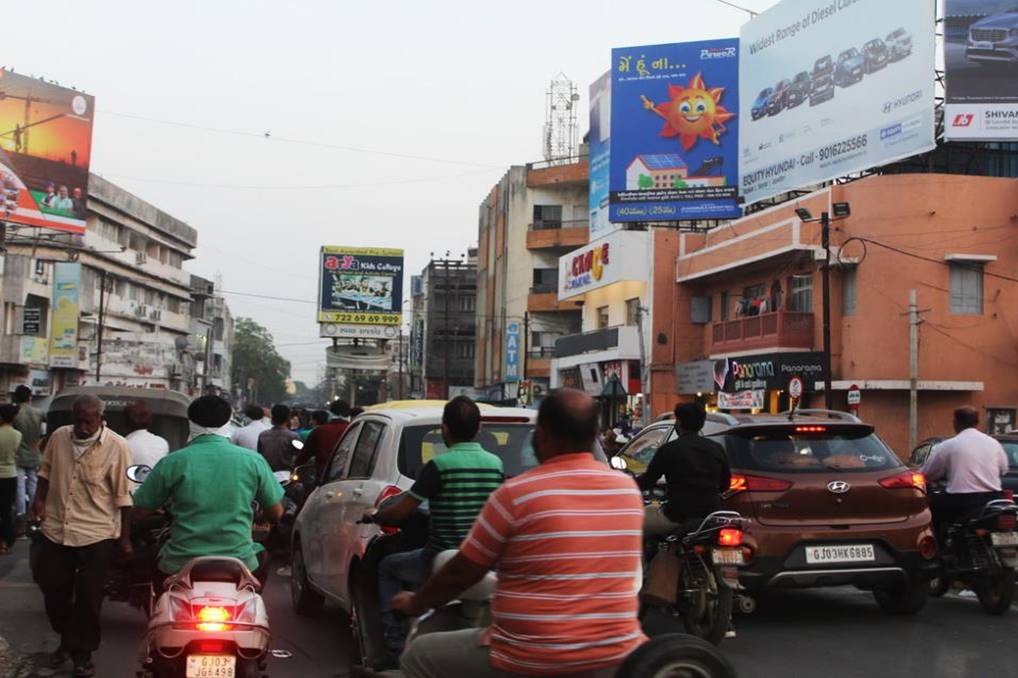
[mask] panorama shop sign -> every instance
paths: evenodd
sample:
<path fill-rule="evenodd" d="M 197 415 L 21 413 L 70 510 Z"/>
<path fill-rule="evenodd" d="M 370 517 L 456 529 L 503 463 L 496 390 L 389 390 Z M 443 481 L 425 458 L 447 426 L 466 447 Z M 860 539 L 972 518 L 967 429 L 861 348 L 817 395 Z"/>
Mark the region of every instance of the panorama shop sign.
<path fill-rule="evenodd" d="M 803 382 L 807 393 L 813 391 L 816 382 L 824 380 L 824 357 L 822 352 L 802 352 L 800 353 L 781 353 L 757 355 L 734 358 L 723 358 L 715 361 L 715 381 L 720 391 L 728 393 L 764 390 L 781 390 L 786 388 L 791 377 L 799 377 Z"/>
<path fill-rule="evenodd" d="M 884 164 L 934 149 L 935 3 L 929 0 L 784 0 L 744 25 L 741 32 L 739 137 L 740 141 L 740 191 L 747 205 L 794 189 Z"/>
<path fill-rule="evenodd" d="M 559 300 L 569 299 L 608 285 L 626 280 L 647 280 L 650 267 L 649 261 L 650 233 L 645 231 L 617 231 L 561 257 L 559 261 Z"/>
<path fill-rule="evenodd" d="M 946 74 L 944 132 L 947 140 L 1012 141 L 1018 138 L 1018 3 L 1014 0 L 945 0 L 944 43 L 944 58 Z"/>

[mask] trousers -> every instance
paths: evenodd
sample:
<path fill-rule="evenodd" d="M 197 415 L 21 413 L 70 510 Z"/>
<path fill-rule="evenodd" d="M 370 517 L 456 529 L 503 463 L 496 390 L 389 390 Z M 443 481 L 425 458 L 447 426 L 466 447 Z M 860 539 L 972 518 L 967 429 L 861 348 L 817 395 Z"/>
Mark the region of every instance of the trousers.
<path fill-rule="evenodd" d="M 388 555 L 378 563 L 378 589 L 379 601 L 382 611 L 383 630 L 387 647 L 395 654 L 402 648 L 405 639 L 406 631 L 403 619 L 390 609 L 391 600 L 406 587 L 416 587 L 425 582 L 430 575 L 436 551 L 427 549 L 418 549 L 406 552 L 399 552 Z"/>
<path fill-rule="evenodd" d="M 19 467 L 17 469 L 17 499 L 16 510 L 17 516 L 24 516 L 27 512 L 29 503 L 33 500 L 37 486 L 37 469 L 33 468 Z"/>
<path fill-rule="evenodd" d="M 104 540 L 87 546 L 75 547 L 61 545 L 44 538 L 39 556 L 39 584 L 44 596 L 45 609 L 53 630 L 61 636 L 61 648 L 71 653 L 88 655 L 99 647 L 101 639 L 100 618 L 106 575 L 115 550 L 115 540 Z"/>
<path fill-rule="evenodd" d="M 16 537 L 16 532 L 14 511 L 17 488 L 17 477 L 0 478 L 0 541 L 8 547 L 14 546 Z"/>

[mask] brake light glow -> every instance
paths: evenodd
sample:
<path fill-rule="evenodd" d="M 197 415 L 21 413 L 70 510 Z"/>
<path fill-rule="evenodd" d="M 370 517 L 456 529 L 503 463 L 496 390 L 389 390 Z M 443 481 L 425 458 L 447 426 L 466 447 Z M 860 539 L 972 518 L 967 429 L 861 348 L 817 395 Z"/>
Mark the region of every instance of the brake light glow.
<path fill-rule="evenodd" d="M 921 557 L 926 560 L 931 560 L 937 555 L 937 544 L 935 539 L 928 535 L 919 540 L 918 549 Z"/>
<path fill-rule="evenodd" d="M 221 641 L 200 641 L 197 645 L 198 651 L 202 653 L 217 653 L 225 651 L 225 643 Z"/>
<path fill-rule="evenodd" d="M 733 492 L 754 491 L 769 492 L 782 492 L 787 490 L 793 486 L 792 482 L 779 479 L 766 477 L 740 474 L 732 474 L 730 484 L 730 490 Z"/>
<path fill-rule="evenodd" d="M 731 547 L 741 546 L 743 538 L 743 534 L 742 530 L 733 528 L 723 528 L 719 531 L 718 538 L 718 543 L 720 546 Z"/>
<path fill-rule="evenodd" d="M 379 508 L 384 501 L 401 493 L 402 491 L 398 486 L 391 485 L 384 488 L 379 494 L 375 503 L 375 508 Z M 389 535 L 399 533 L 399 528 L 390 526 L 379 526 L 382 532 Z"/>
<path fill-rule="evenodd" d="M 1010 501 L 1014 501 L 1014 494 L 1013 490 L 1009 489 L 1004 489 L 1002 492 L 1003 498 Z"/>
<path fill-rule="evenodd" d="M 996 528 L 999 530 L 1009 531 L 1018 529 L 1018 519 L 1013 513 L 1006 513 L 998 516 L 996 520 Z"/>
<path fill-rule="evenodd" d="M 794 432 L 799 433 L 823 433 L 827 431 L 827 426 L 803 425 L 801 426 L 797 426 L 794 428 Z"/>
<path fill-rule="evenodd" d="M 926 491 L 926 482 L 923 473 L 907 470 L 892 476 L 882 479 L 878 481 L 881 486 L 887 489 L 917 489 L 924 492 Z"/>
<path fill-rule="evenodd" d="M 219 606 L 204 606 L 196 609 L 195 613 L 195 617 L 198 621 L 196 628 L 201 631 L 210 632 L 220 632 L 232 630 L 232 625 L 225 623 L 231 620 L 232 614 L 228 608 Z"/>

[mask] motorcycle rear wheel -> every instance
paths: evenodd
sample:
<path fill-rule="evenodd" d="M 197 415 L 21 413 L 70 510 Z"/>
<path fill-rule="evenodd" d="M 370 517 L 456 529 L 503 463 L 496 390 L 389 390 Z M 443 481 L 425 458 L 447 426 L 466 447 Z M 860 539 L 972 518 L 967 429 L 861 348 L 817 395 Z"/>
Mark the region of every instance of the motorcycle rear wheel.
<path fill-rule="evenodd" d="M 991 615 L 1002 615 L 1009 610 L 1014 600 L 1015 592 L 1015 574 L 1013 570 L 1003 569 L 995 575 L 983 578 L 974 585 L 974 590 L 984 611 Z"/>
<path fill-rule="evenodd" d="M 691 600 L 680 593 L 679 608 L 687 633 L 719 646 L 730 626 L 734 601 L 734 591 L 721 584 L 716 576 L 708 568 L 704 573 L 705 580 L 697 585 L 690 573 L 691 567 L 683 567 L 681 578 L 683 591 L 698 590 Z"/>
<path fill-rule="evenodd" d="M 677 633 L 657 636 L 634 651 L 623 663 L 616 674 L 617 678 L 735 678 L 736 673 L 729 661 L 713 646 L 704 640 L 690 635 Z"/>

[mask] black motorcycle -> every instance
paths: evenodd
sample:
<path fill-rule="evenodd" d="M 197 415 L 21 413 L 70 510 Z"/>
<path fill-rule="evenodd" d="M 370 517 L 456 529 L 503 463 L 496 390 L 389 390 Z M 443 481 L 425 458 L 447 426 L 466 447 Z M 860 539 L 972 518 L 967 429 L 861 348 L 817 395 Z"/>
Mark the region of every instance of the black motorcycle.
<path fill-rule="evenodd" d="M 942 548 L 942 570 L 930 583 L 931 595 L 941 597 L 955 585 L 974 591 L 985 612 L 994 615 L 1002 615 L 1009 609 L 1014 599 L 1016 570 L 1018 566 L 1018 505 L 1009 499 L 992 500 L 979 510 L 946 528 Z"/>

